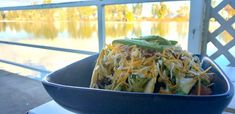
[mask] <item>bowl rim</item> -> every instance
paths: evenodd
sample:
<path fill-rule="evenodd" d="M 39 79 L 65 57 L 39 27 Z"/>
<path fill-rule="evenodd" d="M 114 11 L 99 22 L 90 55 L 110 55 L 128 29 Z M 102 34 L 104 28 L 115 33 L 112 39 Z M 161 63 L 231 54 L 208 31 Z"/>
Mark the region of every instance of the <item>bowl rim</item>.
<path fill-rule="evenodd" d="M 170 94 L 152 93 L 135 92 L 121 91 L 117 91 L 102 89 L 93 88 L 87 87 L 83 87 L 77 86 L 67 85 L 56 83 L 47 80 L 49 80 L 49 79 L 52 75 L 53 74 L 67 67 L 68 65 L 50 73 L 42 79 L 42 83 L 43 85 L 47 85 L 55 87 L 67 88 L 72 89 L 78 89 L 88 91 L 93 91 L 109 93 L 120 94 L 137 95 L 146 95 L 150 96 L 154 95 L 159 96 L 167 96 L 182 97 L 199 98 L 203 98 L 220 97 L 234 95 L 233 86 L 230 80 L 229 79 L 217 64 L 210 59 L 209 57 L 198 54 L 194 54 L 197 55 L 202 56 L 202 59 L 200 60 L 206 60 L 210 62 L 211 64 L 211 66 L 215 67 L 221 75 L 225 81 L 227 86 L 227 91 L 223 93 L 210 95 L 186 95 L 174 94 Z"/>

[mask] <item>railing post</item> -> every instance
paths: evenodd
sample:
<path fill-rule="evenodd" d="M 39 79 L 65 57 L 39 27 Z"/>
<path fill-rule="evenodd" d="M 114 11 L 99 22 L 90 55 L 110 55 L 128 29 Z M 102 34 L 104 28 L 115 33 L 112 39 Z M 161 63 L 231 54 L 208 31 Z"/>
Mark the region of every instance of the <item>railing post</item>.
<path fill-rule="evenodd" d="M 99 53 L 105 45 L 105 40 L 106 42 L 105 37 L 105 10 L 104 5 L 98 5 L 98 30 L 99 44 Z"/>
<path fill-rule="evenodd" d="M 188 49 L 191 53 L 198 54 L 205 54 L 207 39 L 207 35 L 204 34 L 205 27 L 206 28 L 208 28 L 208 23 L 204 23 L 205 21 L 204 20 L 209 16 L 206 12 L 208 8 L 206 7 L 206 3 L 208 3 L 208 0 L 191 0 L 190 5 L 190 17 L 189 28 L 188 45 Z"/>

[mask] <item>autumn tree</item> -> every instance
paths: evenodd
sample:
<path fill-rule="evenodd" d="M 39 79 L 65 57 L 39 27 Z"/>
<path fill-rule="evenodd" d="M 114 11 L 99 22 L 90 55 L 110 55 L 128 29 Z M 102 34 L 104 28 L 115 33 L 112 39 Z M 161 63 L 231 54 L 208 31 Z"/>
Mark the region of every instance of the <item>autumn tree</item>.
<path fill-rule="evenodd" d="M 52 2 L 52 0 L 43 0 L 43 4 L 48 4 Z"/>
<path fill-rule="evenodd" d="M 152 13 L 152 17 L 155 18 L 158 16 L 159 7 L 161 7 L 157 4 L 152 4 L 151 13 Z"/>
<path fill-rule="evenodd" d="M 139 18 L 141 15 L 143 7 L 143 4 L 139 3 L 138 4 L 134 4 L 132 5 L 133 15 L 136 17 L 134 18 Z"/>
<path fill-rule="evenodd" d="M 183 17 L 181 18 L 188 19 L 189 17 L 189 6 L 187 5 L 183 5 L 183 7 L 182 5 L 178 11 L 177 9 L 178 17 Z"/>
<path fill-rule="evenodd" d="M 234 16 L 235 14 L 235 9 L 230 6 L 231 5 L 226 5 L 224 8 L 225 10 L 228 14 L 226 18 L 228 19 Z"/>
<path fill-rule="evenodd" d="M 118 21 L 127 21 L 132 14 L 131 15 L 128 9 L 127 5 L 113 5 L 111 6 L 106 6 L 105 10 L 106 18 L 107 20 Z M 126 16 L 128 15 L 129 17 Z"/>
<path fill-rule="evenodd" d="M 157 14 L 159 16 L 157 17 L 161 19 L 167 16 L 169 12 L 169 9 L 168 9 L 166 4 L 162 3 L 160 3 L 160 8 Z"/>
<path fill-rule="evenodd" d="M 96 10 L 97 12 L 96 7 L 79 7 L 76 11 L 75 9 L 73 13 L 78 15 L 80 18 L 81 19 L 86 19 L 84 20 L 90 19 L 96 16 Z"/>
<path fill-rule="evenodd" d="M 164 18 L 165 17 L 169 14 L 169 10 L 166 4 L 162 3 L 158 4 L 160 5 L 156 4 L 153 4 L 152 7 L 152 13 L 153 17 L 157 17 L 156 16 L 160 19 Z"/>
<path fill-rule="evenodd" d="M 4 13 L 2 12 L 0 12 L 0 20 L 3 20 L 4 16 L 3 17 Z"/>

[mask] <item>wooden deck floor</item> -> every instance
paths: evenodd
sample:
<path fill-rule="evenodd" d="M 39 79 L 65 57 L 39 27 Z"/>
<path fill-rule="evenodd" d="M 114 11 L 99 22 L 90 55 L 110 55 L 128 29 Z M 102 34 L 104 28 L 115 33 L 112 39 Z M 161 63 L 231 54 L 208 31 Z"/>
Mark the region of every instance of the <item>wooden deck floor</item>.
<path fill-rule="evenodd" d="M 26 114 L 26 112 L 33 108 L 34 108 L 51 100 L 51 98 L 44 89 L 40 81 L 38 81 L 25 77 L 15 74 L 1 70 L 0 71 L 0 114 Z"/>

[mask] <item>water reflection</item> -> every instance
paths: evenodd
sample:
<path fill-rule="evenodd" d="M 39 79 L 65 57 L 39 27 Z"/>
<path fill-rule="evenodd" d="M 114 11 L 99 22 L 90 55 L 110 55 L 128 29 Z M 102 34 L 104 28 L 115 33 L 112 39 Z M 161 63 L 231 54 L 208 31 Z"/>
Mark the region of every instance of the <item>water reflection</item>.
<path fill-rule="evenodd" d="M 164 22 L 166 23 L 153 23 L 151 30 L 151 33 L 154 34 L 158 34 L 162 36 L 167 36 L 165 35 L 169 34 L 169 32 L 170 26 L 169 28 L 170 24 L 171 23 Z M 188 28 L 183 28 L 186 29 Z"/>
<path fill-rule="evenodd" d="M 0 22 L 0 32 L 5 33 L 8 27 L 11 30 L 9 31 L 14 31 L 18 32 L 23 31 L 29 34 L 32 34 L 36 39 L 38 38 L 55 39 L 59 37 L 58 34 L 62 32 L 67 32 L 68 34 L 69 35 L 65 37 L 72 38 L 88 38 L 92 37 L 92 34 L 97 31 L 97 27 L 96 23 L 92 22 L 81 22 L 75 21 L 63 22 L 46 22 L 40 21 L 30 22 L 32 21 L 26 22 L 20 22 L 22 21 L 16 22 L 10 22 L 2 21 L 4 22 Z"/>
<path fill-rule="evenodd" d="M 85 21 L 54 21 L 52 22 L 48 21 L 24 22 L 19 21 L 19 22 L 14 21 L 12 22 L 11 22 L 4 21 L 0 22 L 0 32 L 4 33 L 8 27 L 10 31 L 14 31 L 18 32 L 23 31 L 34 36 L 35 39 L 39 38 L 52 39 L 56 39 L 58 38 L 60 33 L 65 32 L 69 35 L 65 36 L 65 37 L 70 38 L 79 38 L 83 39 L 90 38 L 94 35 L 92 34 L 97 34 L 97 22 L 95 21 L 91 22 Z M 187 37 L 188 23 L 186 22 L 180 22 L 180 24 L 176 30 L 176 31 L 172 30 L 172 24 L 175 23 L 179 23 L 179 22 L 107 22 L 106 25 L 106 33 L 107 37 L 112 38 L 117 38 L 126 36 L 130 35 L 134 36 L 138 36 L 148 34 L 157 34 L 163 36 L 165 36 L 173 32 L 175 32 L 179 33 L 179 35 L 183 37 Z"/>
<path fill-rule="evenodd" d="M 86 48 L 79 46 L 74 46 L 86 40 L 88 45 L 92 38 L 96 38 L 96 43 L 90 43 L 92 46 L 96 45 L 98 49 L 98 30 L 97 21 L 78 21 L 72 20 L 74 21 L 4 21 L 0 22 L 0 36 L 1 40 L 13 41 L 17 41 L 19 42 L 36 44 L 40 45 L 53 46 L 65 48 L 69 48 L 87 50 Z M 182 22 L 168 21 L 164 22 L 158 21 L 154 21 L 132 22 L 118 22 L 106 21 L 106 31 L 107 43 L 109 43 L 113 40 L 118 38 L 131 37 L 135 37 L 152 34 L 159 35 L 172 40 L 178 40 L 180 45 L 186 50 L 187 44 L 187 40 L 188 32 L 188 22 Z M 66 39 L 75 47 L 63 46 L 57 42 L 61 42 L 62 39 Z M 37 40 L 43 40 L 43 43 L 35 42 Z M 55 43 L 49 43 L 53 41 Z M 93 49 L 89 51 L 94 51 Z M 77 40 L 74 42 L 72 41 Z"/>
<path fill-rule="evenodd" d="M 133 23 L 125 23 L 125 24 L 118 22 L 112 22 L 114 23 L 110 22 L 107 22 L 106 27 L 106 33 L 107 37 L 114 38 L 126 36 L 128 33 L 129 32 L 131 32 L 132 31 L 134 27 Z"/>

